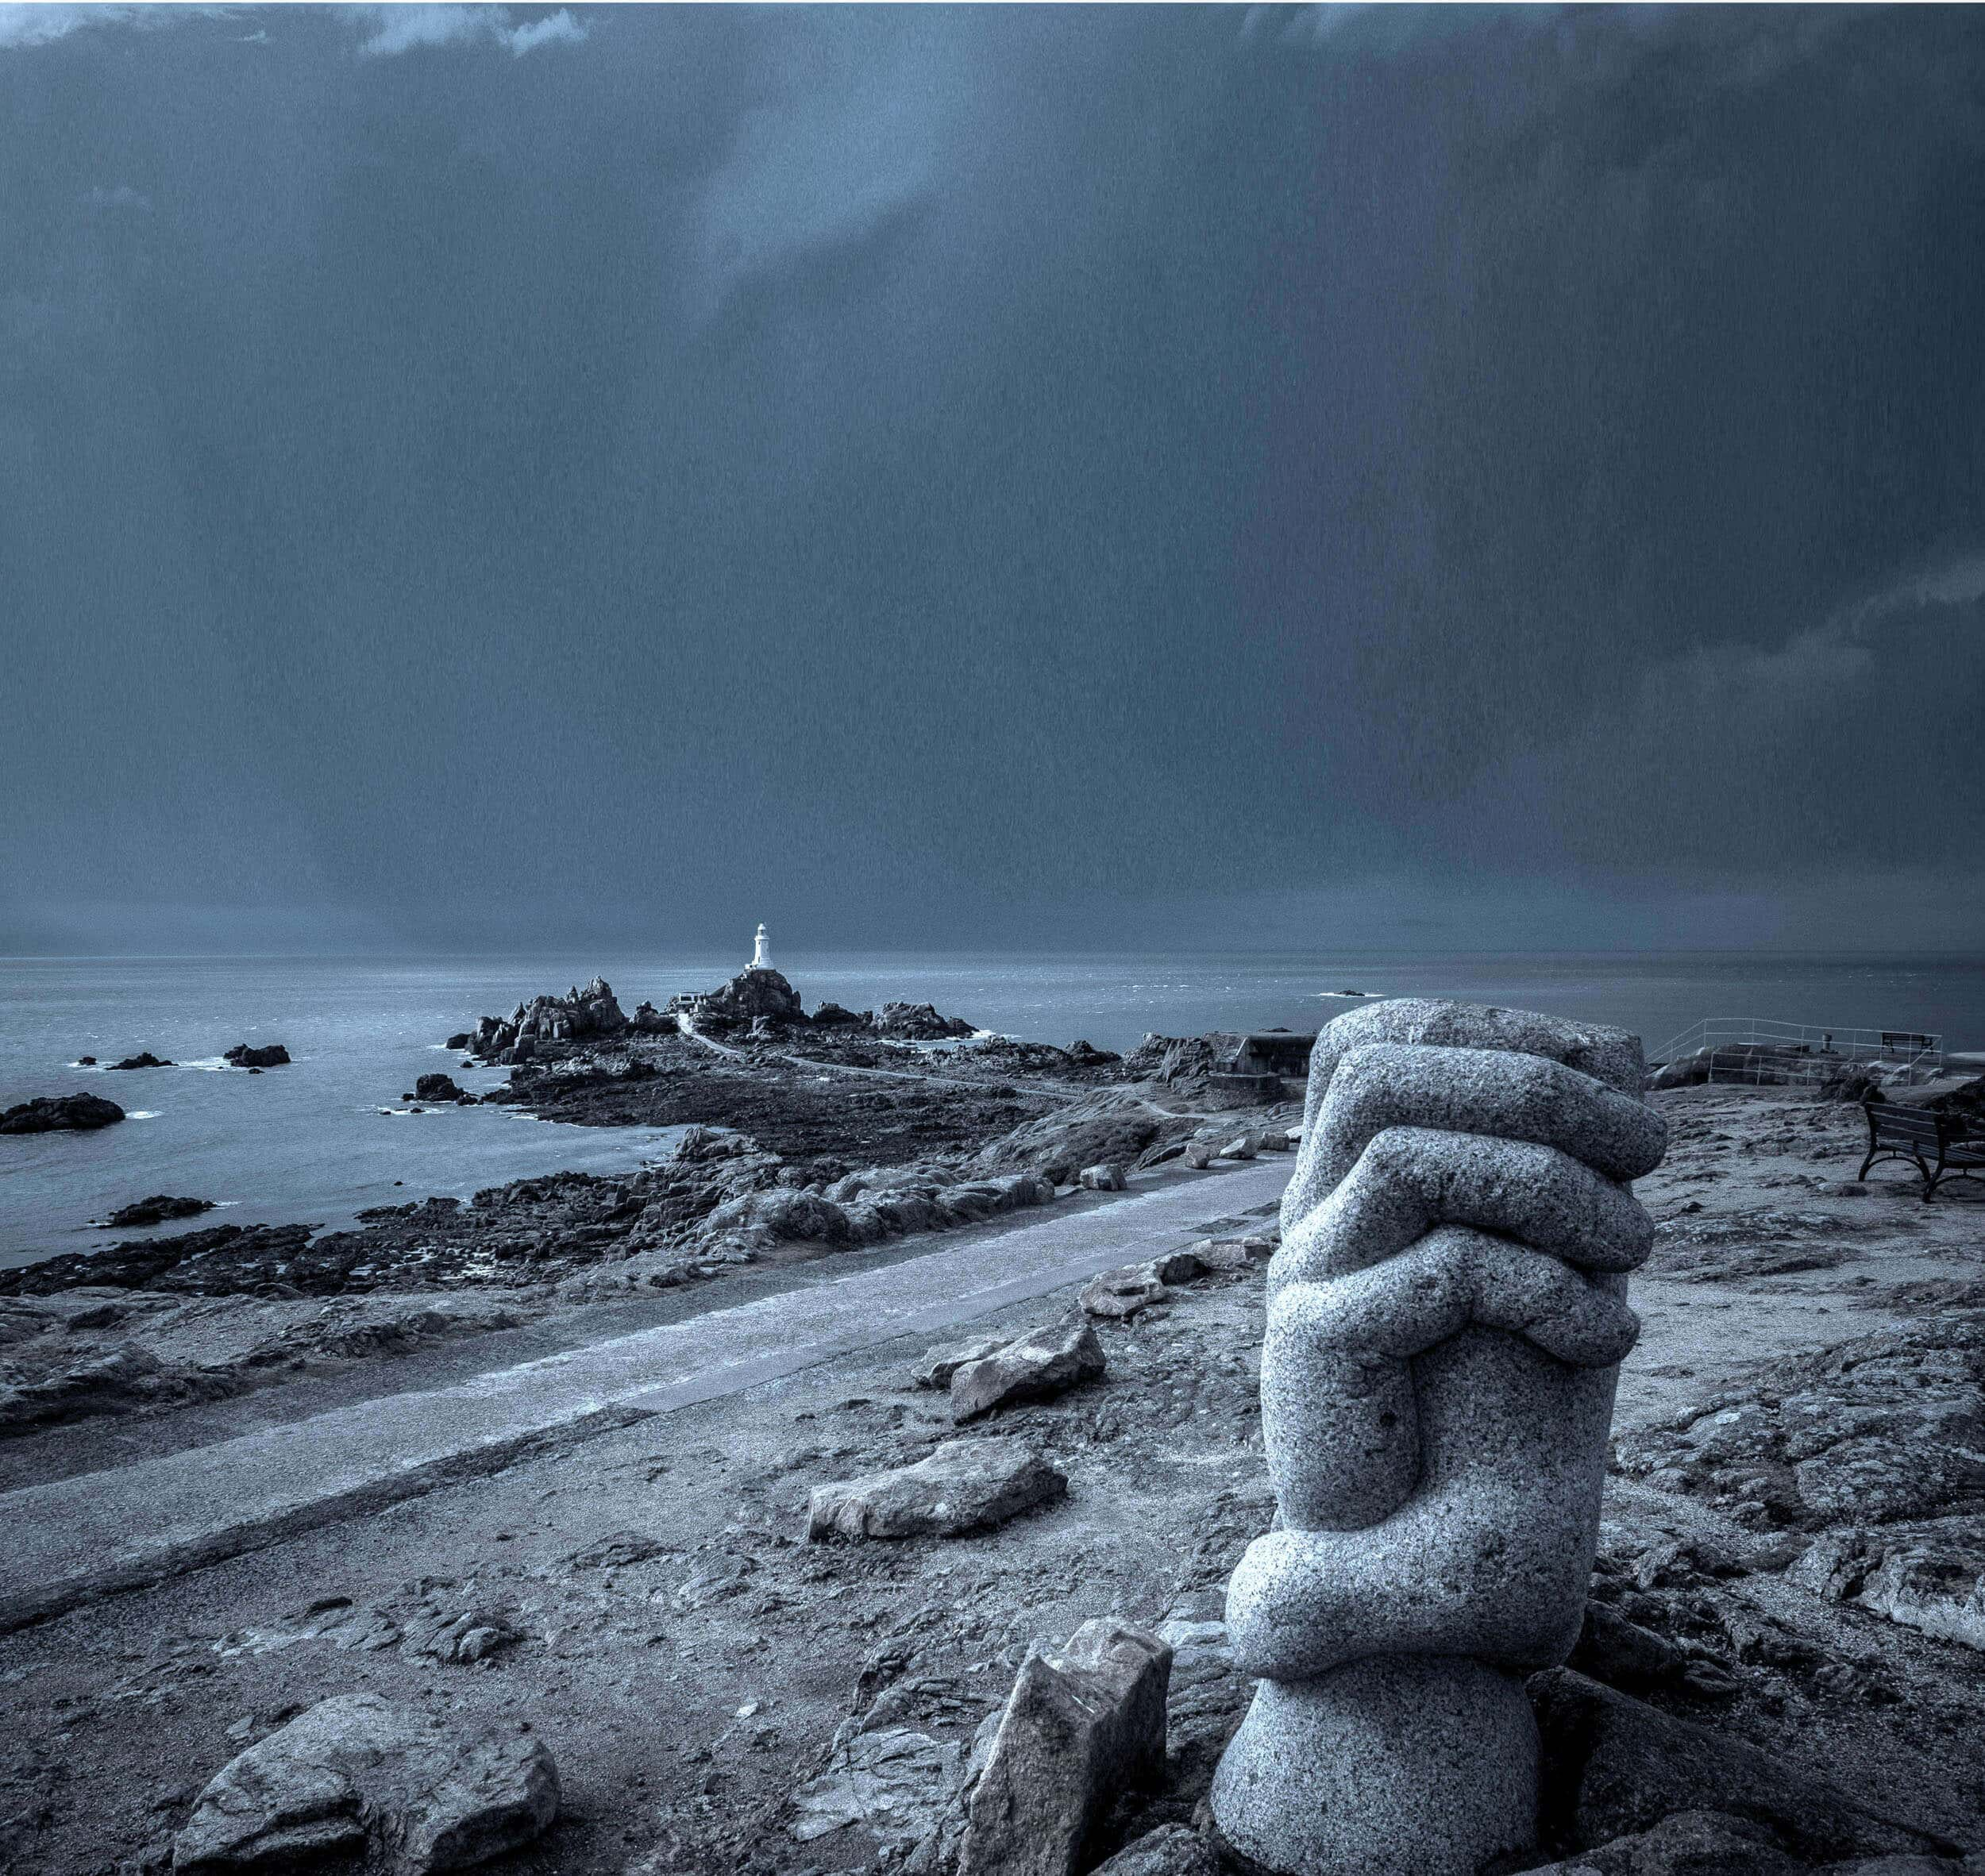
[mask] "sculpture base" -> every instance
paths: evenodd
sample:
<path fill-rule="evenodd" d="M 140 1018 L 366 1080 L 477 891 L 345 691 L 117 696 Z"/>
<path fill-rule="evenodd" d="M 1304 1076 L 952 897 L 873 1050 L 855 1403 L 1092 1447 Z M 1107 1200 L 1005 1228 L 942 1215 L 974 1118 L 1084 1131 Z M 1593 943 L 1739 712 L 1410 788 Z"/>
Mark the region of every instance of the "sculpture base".
<path fill-rule="evenodd" d="M 1463 1657 L 1366 1658 L 1313 1681 L 1264 1682 L 1218 1766 L 1211 1799 L 1219 1831 L 1236 1851 L 1277 1876 L 1474 1876 L 1492 1859 L 1528 1848 L 1536 1840 L 1539 1747 L 1536 1723 L 1520 1678 Z"/>

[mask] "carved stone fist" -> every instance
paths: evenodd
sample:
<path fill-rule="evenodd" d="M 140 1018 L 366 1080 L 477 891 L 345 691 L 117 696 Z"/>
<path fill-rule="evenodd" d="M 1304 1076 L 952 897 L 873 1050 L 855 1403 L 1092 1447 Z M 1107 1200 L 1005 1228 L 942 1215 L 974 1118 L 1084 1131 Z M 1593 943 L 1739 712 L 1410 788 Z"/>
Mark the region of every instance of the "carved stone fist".
<path fill-rule="evenodd" d="M 1534 1837 L 1536 1736 L 1519 1677 L 1563 1660 L 1578 1636 L 1592 1565 L 1617 1367 L 1639 1330 L 1624 1300 L 1627 1273 L 1646 1258 L 1653 1229 L 1625 1183 L 1659 1163 L 1666 1128 L 1643 1100 L 1640 1046 L 1625 1032 L 1456 1003 L 1400 1000 L 1365 1007 L 1331 1024 L 1312 1057 L 1303 1153 L 1283 1204 L 1283 1246 L 1272 1263 L 1262 1389 L 1264 1435 L 1280 1507 L 1276 1528 L 1251 1546 L 1229 1586 L 1228 1624 L 1237 1662 L 1264 1684 L 1222 1763 L 1213 1793 L 1216 1819 L 1235 1848 L 1289 1876 L 1470 1876 L 1488 1858 L 1525 1847 Z"/>

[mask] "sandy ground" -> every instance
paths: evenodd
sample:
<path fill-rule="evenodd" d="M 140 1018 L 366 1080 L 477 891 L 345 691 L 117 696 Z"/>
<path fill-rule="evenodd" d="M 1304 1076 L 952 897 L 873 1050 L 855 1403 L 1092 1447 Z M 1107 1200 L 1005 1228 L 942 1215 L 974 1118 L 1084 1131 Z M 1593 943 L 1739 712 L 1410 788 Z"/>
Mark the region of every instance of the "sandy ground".
<path fill-rule="evenodd" d="M 1198 1282 L 1127 1323 L 1099 1325 L 1110 1366 L 1100 1383 L 996 1417 L 983 1431 L 1029 1437 L 1069 1475 L 1066 1502 L 995 1531 L 961 1539 L 827 1546 L 803 1541 L 809 1489 L 912 1458 L 954 1432 L 942 1398 L 911 1385 L 919 1345 L 886 1344 L 739 1396 L 683 1410 L 0 1639 L 0 1870 L 48 1876 L 159 1869 L 199 1786 L 232 1755 L 319 1698 L 366 1690 L 447 1712 L 530 1721 L 557 1756 L 566 1801 L 554 1830 L 505 1867 L 550 1874 L 890 1869 L 935 1825 L 967 1742 L 1004 1698 L 1030 1639 L 1064 1638 L 1087 1616 L 1114 1613 L 1151 1624 L 1216 1620 L 1227 1574 L 1271 1513 L 1256 1403 L 1263 1280 L 1259 1269 Z M 1763 1364 L 1884 1331 L 1975 1321 L 1985 1302 L 1985 1191 L 1956 1186 L 1927 1208 L 1894 1167 L 1857 1189 L 1860 1115 L 1752 1092 L 1698 1088 L 1656 1097 L 1675 1129 L 1668 1163 L 1639 1188 L 1663 1231 L 1634 1292 L 1646 1329 L 1623 1374 L 1616 1425 L 1622 1446 L 1753 1386 Z M 1985 1847 L 1985 1782 L 1975 1750 L 1979 1654 L 1813 1593 L 1783 1573 L 1812 1534 L 1670 1468 L 1614 1481 L 1603 1537 L 1599 1589 L 1632 1617 L 1726 1665 L 1733 1692 L 1657 1694 L 1658 1701 L 1762 1743 L 1896 1813 Z M 1119 1827 L 1126 1832 L 1190 1812 L 1248 1689 L 1225 1667 L 1215 1631 L 1178 1628 L 1168 1789 Z M 877 1739 L 891 1743 L 903 1800 L 896 1809 L 807 1836 Z M 514 1638 L 472 1664 L 445 1658 L 463 1614 Z M 1015 1332 L 1069 1308 L 1072 1292 L 1008 1311 Z"/>

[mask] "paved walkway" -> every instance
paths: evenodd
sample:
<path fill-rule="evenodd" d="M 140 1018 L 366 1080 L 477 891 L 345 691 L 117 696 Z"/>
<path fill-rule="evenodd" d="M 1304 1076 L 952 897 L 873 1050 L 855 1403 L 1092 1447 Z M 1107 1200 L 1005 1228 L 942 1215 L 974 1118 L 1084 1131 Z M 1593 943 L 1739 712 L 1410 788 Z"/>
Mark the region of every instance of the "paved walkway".
<path fill-rule="evenodd" d="M 1278 1155 L 1136 1193 L 1083 1213 L 1049 1215 L 963 1245 L 476 1376 L 445 1388 L 384 1396 L 165 1457 L 0 1494 L 0 1631 L 504 1466 L 526 1454 L 802 1370 L 837 1355 L 904 1335 L 931 1334 L 1093 1274 L 1190 1242 L 1214 1219 L 1244 1213 L 1278 1200 L 1293 1159 Z"/>

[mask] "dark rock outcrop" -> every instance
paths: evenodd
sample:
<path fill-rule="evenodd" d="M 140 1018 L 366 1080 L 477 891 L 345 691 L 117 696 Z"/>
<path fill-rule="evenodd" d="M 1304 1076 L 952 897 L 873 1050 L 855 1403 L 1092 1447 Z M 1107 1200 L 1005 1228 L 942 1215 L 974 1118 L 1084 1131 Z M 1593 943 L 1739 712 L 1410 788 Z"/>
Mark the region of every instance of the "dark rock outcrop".
<path fill-rule="evenodd" d="M 253 1069 L 291 1064 L 291 1058 L 286 1047 L 279 1043 L 264 1046 L 252 1046 L 243 1043 L 224 1051 L 223 1059 L 236 1067 Z"/>
<path fill-rule="evenodd" d="M 33 1381 L 0 1385 L 0 1438 L 68 1422 L 215 1397 L 229 1391 L 225 1382 L 194 1368 L 164 1362 L 138 1343 L 127 1342 L 67 1369 Z"/>
<path fill-rule="evenodd" d="M 583 988 L 573 986 L 565 998 L 545 994 L 519 1004 L 507 1019 L 484 1015 L 460 1045 L 484 1059 L 530 1060 L 539 1043 L 578 1040 L 621 1034 L 630 1027 L 609 985 L 598 976 Z"/>
<path fill-rule="evenodd" d="M 715 990 L 703 996 L 673 1000 L 670 1009 L 686 1008 L 698 1023 L 717 1027 L 731 1025 L 749 1025 L 763 1018 L 773 1026 L 804 1024 L 807 1020 L 799 994 L 780 971 L 768 968 L 744 970 Z"/>
<path fill-rule="evenodd" d="M 66 1096 L 35 1098 L 0 1112 L 0 1134 L 26 1134 L 57 1131 L 83 1131 L 97 1129 L 125 1119 L 125 1111 L 114 1102 L 82 1092 Z"/>
<path fill-rule="evenodd" d="M 168 1220 L 196 1215 L 214 1208 L 214 1202 L 203 1199 L 159 1194 L 139 1200 L 113 1212 L 102 1223 L 110 1228 L 123 1229 L 145 1227 Z"/>
<path fill-rule="evenodd" d="M 887 1003 L 870 1020 L 870 1027 L 881 1036 L 896 1040 L 937 1040 L 966 1038 L 976 1033 L 972 1025 L 959 1019 L 942 1017 L 929 1003 L 914 1004 L 900 1001 Z"/>
<path fill-rule="evenodd" d="M 158 1057 L 148 1050 L 106 1065 L 106 1072 L 125 1071 L 175 1065 L 170 1060 Z"/>
<path fill-rule="evenodd" d="M 271 1284 L 283 1285 L 293 1293 L 333 1293 L 345 1286 L 328 1262 L 306 1269 L 302 1259 L 314 1227 L 296 1225 L 248 1227 L 233 1225 L 114 1245 L 93 1254 L 67 1254 L 0 1272 L 0 1295 L 44 1296 L 82 1286 L 161 1289 L 202 1294 L 233 1294 Z"/>
<path fill-rule="evenodd" d="M 1070 1065 L 1077 1068 L 1097 1068 L 1120 1064 L 1124 1059 L 1120 1054 L 1097 1049 L 1085 1039 L 1077 1039 L 1070 1044 L 1066 1053 Z"/>
<path fill-rule="evenodd" d="M 418 1077 L 414 1091 L 402 1098 L 434 1104 L 450 1104 L 473 1105 L 476 1097 L 464 1092 L 445 1073 L 431 1073 Z"/>
<path fill-rule="evenodd" d="M 854 1012 L 835 1003 L 831 1001 L 822 1003 L 811 1015 L 811 1022 L 816 1028 L 861 1027 L 871 1025 L 874 1020 L 873 1012 Z"/>

